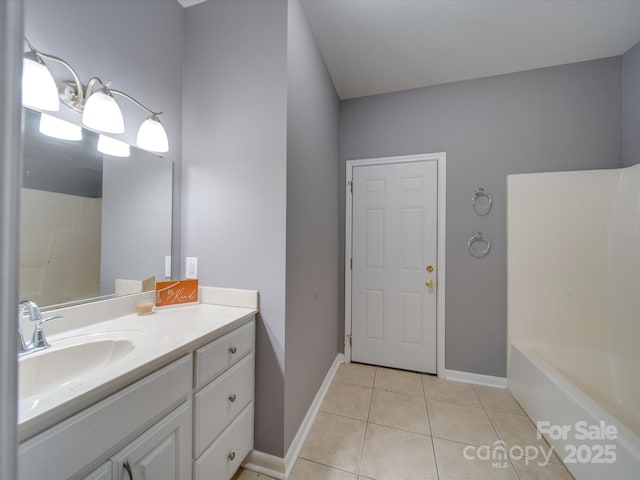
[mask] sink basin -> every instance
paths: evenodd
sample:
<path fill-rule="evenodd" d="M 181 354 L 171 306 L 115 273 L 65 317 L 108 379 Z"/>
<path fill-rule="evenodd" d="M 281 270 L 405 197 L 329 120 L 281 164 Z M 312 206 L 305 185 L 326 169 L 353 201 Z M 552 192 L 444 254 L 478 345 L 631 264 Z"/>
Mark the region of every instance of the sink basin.
<path fill-rule="evenodd" d="M 135 345 L 131 340 L 123 338 L 111 339 L 105 338 L 85 341 L 77 341 L 60 346 L 54 345 L 49 349 L 22 357 L 19 362 L 19 398 L 29 397 L 63 387 L 75 381 L 92 374 L 121 360 L 134 350 Z"/>

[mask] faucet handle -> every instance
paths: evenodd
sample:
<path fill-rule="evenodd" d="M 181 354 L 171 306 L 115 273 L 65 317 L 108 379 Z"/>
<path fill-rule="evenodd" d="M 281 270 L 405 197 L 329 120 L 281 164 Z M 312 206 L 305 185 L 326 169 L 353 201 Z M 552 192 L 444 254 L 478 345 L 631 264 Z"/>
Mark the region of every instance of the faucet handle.
<path fill-rule="evenodd" d="M 40 350 L 46 348 L 50 346 L 45 337 L 43 329 L 41 328 L 43 324 L 48 322 L 52 320 L 59 319 L 63 318 L 63 316 L 52 316 L 44 319 L 40 319 L 36 321 L 36 325 L 32 335 L 31 348 L 35 350 Z"/>
<path fill-rule="evenodd" d="M 61 315 L 56 315 L 58 316 L 54 316 L 48 317 L 44 319 L 40 319 L 36 320 L 36 328 L 38 328 L 42 325 L 52 320 L 61 319 L 64 317 Z"/>

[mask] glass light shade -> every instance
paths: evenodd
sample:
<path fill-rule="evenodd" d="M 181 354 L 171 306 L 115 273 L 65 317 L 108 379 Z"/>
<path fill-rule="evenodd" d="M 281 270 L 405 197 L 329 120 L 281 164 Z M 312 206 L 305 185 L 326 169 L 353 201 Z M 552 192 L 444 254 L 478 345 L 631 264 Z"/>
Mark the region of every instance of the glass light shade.
<path fill-rule="evenodd" d="M 106 89 L 102 89 L 91 94 L 86 101 L 83 112 L 82 121 L 84 125 L 95 130 L 110 133 L 124 133 L 124 119 L 120 108 L 114 98 L 108 93 Z"/>
<path fill-rule="evenodd" d="M 112 156 L 121 157 L 130 157 L 130 146 L 126 143 L 101 134 L 100 133 L 98 140 L 97 148 L 99 152 Z"/>
<path fill-rule="evenodd" d="M 72 141 L 78 141 L 82 139 L 82 127 L 44 113 L 42 112 L 39 125 L 39 131 L 43 134 L 55 138 Z"/>
<path fill-rule="evenodd" d="M 138 147 L 149 151 L 161 153 L 169 151 L 167 134 L 164 128 L 156 116 L 152 115 L 143 122 L 139 129 L 137 136 L 137 145 Z"/>
<path fill-rule="evenodd" d="M 59 111 L 59 106 L 58 93 L 55 81 L 53 77 L 45 64 L 41 62 L 35 52 L 28 52 L 23 59 L 22 88 L 22 104 L 27 107 L 39 110 L 54 111 Z"/>

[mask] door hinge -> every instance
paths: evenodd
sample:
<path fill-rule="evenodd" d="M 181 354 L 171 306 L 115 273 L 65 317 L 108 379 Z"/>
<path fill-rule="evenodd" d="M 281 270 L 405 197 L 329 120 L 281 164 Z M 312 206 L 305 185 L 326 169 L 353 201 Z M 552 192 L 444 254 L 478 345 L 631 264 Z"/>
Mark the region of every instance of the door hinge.
<path fill-rule="evenodd" d="M 350 190 L 351 193 L 353 193 L 353 181 L 351 180 L 349 180 L 348 183 Z"/>
<path fill-rule="evenodd" d="M 354 269 L 353 268 L 353 260 L 351 256 L 350 261 L 350 270 Z"/>
<path fill-rule="evenodd" d="M 349 344 L 349 347 L 352 347 L 352 336 L 353 335 L 349 334 L 347 336 Z"/>

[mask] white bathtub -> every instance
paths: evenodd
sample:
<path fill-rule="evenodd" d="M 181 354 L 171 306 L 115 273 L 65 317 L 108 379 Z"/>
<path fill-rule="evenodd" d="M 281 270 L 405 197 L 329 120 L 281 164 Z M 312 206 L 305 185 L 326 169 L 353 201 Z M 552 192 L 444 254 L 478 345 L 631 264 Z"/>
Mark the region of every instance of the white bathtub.
<path fill-rule="evenodd" d="M 518 343 L 510 345 L 508 380 L 508 388 L 534 422 L 546 422 L 550 426 L 568 426 L 567 435 L 545 436 L 577 480 L 636 480 L 640 478 L 640 376 L 638 371 L 625 371 L 613 356 L 595 351 L 546 347 Z M 585 428 L 598 429 L 609 428 L 609 438 L 585 439 L 575 436 L 583 432 Z M 611 463 L 598 463 L 612 458 L 611 452 L 615 452 L 615 461 Z M 610 425 L 615 427 L 616 435 L 612 434 Z"/>

